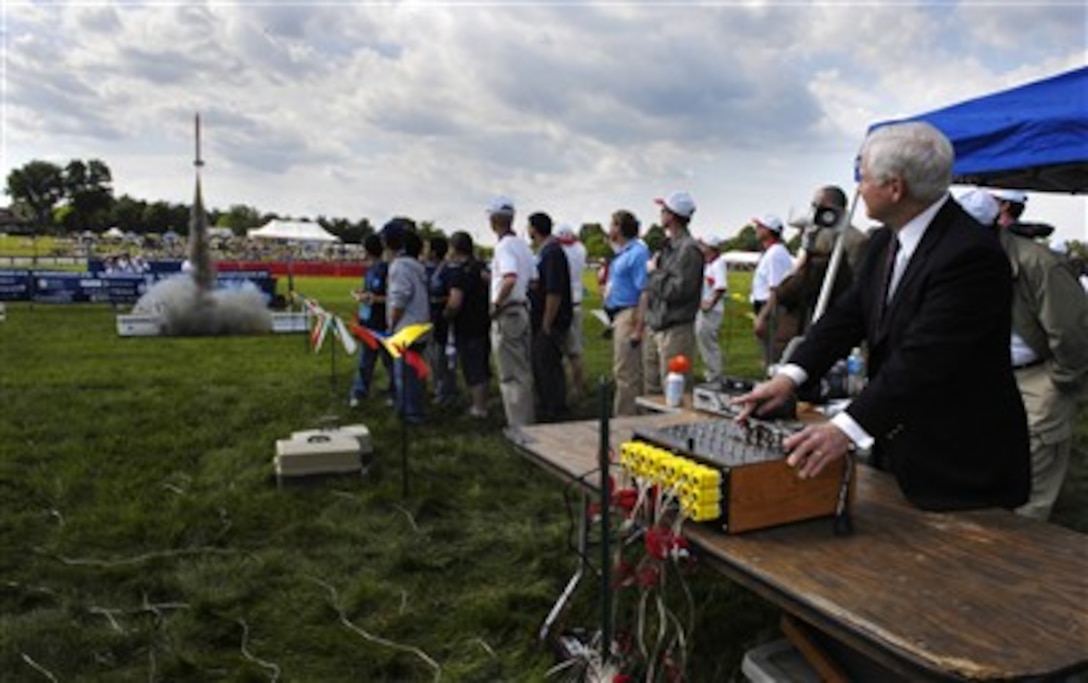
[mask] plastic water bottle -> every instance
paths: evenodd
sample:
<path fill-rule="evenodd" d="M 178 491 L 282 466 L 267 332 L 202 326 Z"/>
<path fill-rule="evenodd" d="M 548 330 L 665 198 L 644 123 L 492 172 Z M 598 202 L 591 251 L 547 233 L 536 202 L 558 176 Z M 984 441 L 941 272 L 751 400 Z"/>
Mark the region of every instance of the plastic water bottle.
<path fill-rule="evenodd" d="M 847 391 L 850 396 L 856 396 L 863 390 L 866 384 L 866 361 L 859 347 L 855 347 L 851 352 L 847 359 Z"/>
<path fill-rule="evenodd" d="M 447 368 L 451 371 L 456 370 L 457 356 L 456 346 L 451 339 L 445 346 L 445 359 Z"/>
<path fill-rule="evenodd" d="M 685 382 L 685 378 L 683 374 L 674 372 L 667 373 L 665 384 L 665 397 L 666 405 L 670 407 L 678 407 L 681 405 Z"/>

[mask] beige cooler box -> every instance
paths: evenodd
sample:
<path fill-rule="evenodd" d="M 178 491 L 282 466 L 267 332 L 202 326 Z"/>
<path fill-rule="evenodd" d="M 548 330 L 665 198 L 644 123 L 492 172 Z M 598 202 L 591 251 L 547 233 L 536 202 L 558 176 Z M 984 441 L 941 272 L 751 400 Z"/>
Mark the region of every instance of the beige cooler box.
<path fill-rule="evenodd" d="M 300 431 L 292 434 L 291 438 L 276 441 L 275 471 L 278 478 L 349 473 L 360 473 L 371 463 L 373 450 L 369 432 L 365 425 L 350 425 L 341 428 Z"/>

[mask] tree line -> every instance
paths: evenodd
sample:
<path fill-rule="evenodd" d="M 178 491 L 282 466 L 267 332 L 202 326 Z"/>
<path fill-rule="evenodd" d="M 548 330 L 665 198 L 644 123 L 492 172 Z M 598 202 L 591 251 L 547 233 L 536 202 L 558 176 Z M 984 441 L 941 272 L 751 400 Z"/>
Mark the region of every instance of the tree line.
<path fill-rule="evenodd" d="M 162 235 L 171 232 L 184 236 L 189 234 L 191 204 L 143 200 L 128 195 L 114 196 L 112 171 L 101 159 L 73 160 L 62 166 L 48 161 L 34 160 L 9 172 L 4 192 L 11 198 L 10 211 L 15 220 L 14 230 L 36 235 L 79 236 L 87 232 L 99 234 L 113 227 L 138 236 Z M 254 207 L 238 204 L 225 210 L 207 209 L 209 225 L 229 229 L 237 236 L 244 236 L 247 229 L 262 225 L 273 219 L 293 219 L 276 213 L 263 212 Z M 346 218 L 319 216 L 312 221 L 348 244 L 361 244 L 364 238 L 375 231 L 374 225 L 365 217 L 354 221 Z M 599 223 L 585 223 L 577 231 L 590 257 L 599 259 L 611 257 L 606 228 Z M 747 225 L 738 235 L 725 243 L 728 249 L 754 250 L 758 248 L 753 228 Z M 643 238 L 654 251 L 663 244 L 665 237 L 661 226 L 654 224 L 644 231 Z M 446 233 L 431 221 L 417 222 L 421 235 L 425 238 Z M 301 216 L 294 220 L 311 220 Z"/>
<path fill-rule="evenodd" d="M 75 236 L 88 231 L 99 234 L 112 227 L 140 236 L 173 232 L 183 236 L 188 234 L 192 204 L 138 199 L 127 194 L 114 197 L 112 172 L 106 163 L 98 159 L 85 160 L 73 159 L 65 167 L 48 161 L 35 160 L 11 171 L 7 176 L 5 192 L 11 199 L 11 212 L 26 232 L 40 235 Z M 262 225 L 272 219 L 292 217 L 261 211 L 254 207 L 238 204 L 225 210 L 207 209 L 209 225 L 231 229 L 235 235 L 243 236 L 246 230 Z M 314 221 L 347 243 L 358 243 L 374 229 L 366 218 L 356 221 L 321 216 Z"/>

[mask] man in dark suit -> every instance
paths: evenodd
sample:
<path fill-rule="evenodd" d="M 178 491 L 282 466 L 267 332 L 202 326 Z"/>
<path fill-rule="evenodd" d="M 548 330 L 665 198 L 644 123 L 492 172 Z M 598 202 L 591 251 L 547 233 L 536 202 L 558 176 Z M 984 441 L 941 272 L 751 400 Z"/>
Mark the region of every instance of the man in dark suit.
<path fill-rule="evenodd" d="M 953 159 L 952 145 L 937 129 L 923 122 L 884 126 L 868 135 L 860 156 L 860 191 L 870 216 L 886 225 L 872 235 L 868 254 L 851 288 L 835 301 L 780 372 L 734 402 L 744 405 L 739 420 L 782 405 L 800 384 L 820 377 L 863 339 L 868 343 L 870 381 L 847 409 L 825 424 L 808 427 L 784 441 L 789 463 L 801 477 L 813 476 L 855 447 L 872 449 L 875 464 L 894 473 L 906 498 L 922 509 L 940 510 L 994 507 L 1015 508 L 1026 501 L 1030 485 L 1030 464 L 1025 413 L 1009 363 L 1011 274 L 999 242 L 961 209 L 948 193 Z"/>

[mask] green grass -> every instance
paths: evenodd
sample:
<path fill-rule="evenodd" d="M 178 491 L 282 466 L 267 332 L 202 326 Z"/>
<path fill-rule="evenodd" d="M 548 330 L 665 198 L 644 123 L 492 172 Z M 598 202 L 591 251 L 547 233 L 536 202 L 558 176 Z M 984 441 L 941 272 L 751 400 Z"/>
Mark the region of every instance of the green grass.
<path fill-rule="evenodd" d="M 493 392 L 493 420 L 481 426 L 453 412 L 431 412 L 429 423 L 411 433 L 409 495 L 403 498 L 399 427 L 386 407 L 374 401 L 350 416 L 344 402 L 354 364 L 341 352 L 312 354 L 301 336 L 172 339 L 118 338 L 112 309 L 96 305 L 58 306 L 11 304 L 0 328 L 0 583 L 0 670 L 4 681 L 94 681 L 257 681 L 277 678 L 289 681 L 432 681 L 438 665 L 444 681 L 541 681 L 555 660 L 535 639 L 540 623 L 574 567 L 563 485 L 516 454 L 503 438 L 497 393 Z M 734 678 L 744 650 L 774 632 L 775 610 L 708 569 L 690 578 L 695 600 L 690 681 Z M 377 458 L 367 476 L 278 489 L 271 470 L 274 440 L 319 424 L 329 415 L 370 426 Z M 1059 524 L 1088 530 L 1088 427 L 1080 419 L 1073 474 L 1054 514 Z M 731 301 L 726 326 L 727 371 L 752 376 L 759 367 L 745 304 Z M 351 279 L 298 278 L 299 291 L 348 316 Z M 607 375 L 609 348 L 596 321 L 586 320 L 588 377 Z M 597 613 L 592 585 L 579 590 L 565 626 L 593 626 Z M 593 418 L 597 398 L 589 394 L 573 409 L 580 418 Z M 746 276 L 737 274 L 733 291 L 746 291 Z"/>

